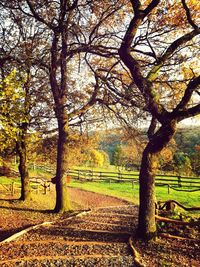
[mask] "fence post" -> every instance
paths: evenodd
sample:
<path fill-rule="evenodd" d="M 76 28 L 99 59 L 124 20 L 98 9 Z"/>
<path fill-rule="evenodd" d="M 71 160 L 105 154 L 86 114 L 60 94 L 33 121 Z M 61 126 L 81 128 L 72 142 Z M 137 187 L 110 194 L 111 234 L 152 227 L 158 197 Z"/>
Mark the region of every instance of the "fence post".
<path fill-rule="evenodd" d="M 119 170 L 118 175 L 118 182 L 120 182 L 120 178 L 121 174 Z"/>
<path fill-rule="evenodd" d="M 168 195 L 170 192 L 170 187 L 168 183 Z"/>
<path fill-rule="evenodd" d="M 36 194 L 39 194 L 39 184 L 37 184 L 36 190 Z"/>
<path fill-rule="evenodd" d="M 46 195 L 47 194 L 47 190 L 50 185 L 51 184 L 47 185 L 49 184 L 45 181 L 42 186 L 43 186 L 44 190 L 44 194 Z"/>
<path fill-rule="evenodd" d="M 181 176 L 178 176 L 178 187 L 182 187 L 181 182 Z"/>
<path fill-rule="evenodd" d="M 14 182 L 12 182 L 11 185 L 11 194 L 13 197 L 14 193 Z"/>
<path fill-rule="evenodd" d="M 43 193 L 46 195 L 47 192 L 46 191 L 47 187 L 46 189 L 46 184 L 44 182 L 43 187 L 44 190 Z"/>

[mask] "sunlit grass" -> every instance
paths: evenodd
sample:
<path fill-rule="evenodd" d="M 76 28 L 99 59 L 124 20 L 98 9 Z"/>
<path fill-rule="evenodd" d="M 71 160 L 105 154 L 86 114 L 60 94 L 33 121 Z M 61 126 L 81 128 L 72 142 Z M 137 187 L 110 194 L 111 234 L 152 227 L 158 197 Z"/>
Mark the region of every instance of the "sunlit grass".
<path fill-rule="evenodd" d="M 48 180 L 52 178 L 53 178 L 53 174 L 50 173 L 43 170 L 38 169 L 32 170 L 34 169 L 30 169 L 29 172 L 29 176 L 32 177 L 37 178 L 48 179 Z"/>
<path fill-rule="evenodd" d="M 87 182 L 81 183 L 83 182 L 72 181 L 70 184 L 70 186 L 79 188 L 90 191 L 107 195 L 116 197 L 121 198 L 125 200 L 130 201 L 134 203 L 138 203 L 138 188 L 135 187 L 133 190 L 132 185 L 131 183 L 110 183 L 105 181 L 101 182 Z"/>
<path fill-rule="evenodd" d="M 16 183 L 20 183 L 20 179 L 19 178 L 15 178 L 3 176 L 0 176 L 0 183 L 3 184 L 11 184 L 12 182 Z"/>
<path fill-rule="evenodd" d="M 78 167 L 75 169 L 84 170 L 91 170 L 101 172 L 117 172 L 111 175 L 111 179 L 107 181 L 89 182 L 78 181 L 71 179 L 70 186 L 79 188 L 99 193 L 116 197 L 121 198 L 134 203 L 138 205 L 139 199 L 139 186 L 137 182 L 134 185 L 130 182 L 126 182 L 112 181 L 112 176 L 117 178 L 117 173 L 119 169 L 114 166 L 103 167 L 96 168 L 82 167 Z M 200 191 L 194 192 L 188 192 L 176 191 L 172 189 L 169 189 L 169 194 L 167 186 L 156 186 L 156 195 L 158 201 L 163 201 L 171 199 L 175 200 L 179 202 L 188 207 L 193 206 L 200 206 Z M 53 174 L 40 169 L 30 169 L 30 177 L 35 177 L 39 178 L 48 179 L 48 180 L 53 177 Z M 0 184 L 10 184 L 13 182 L 19 184 L 20 182 L 20 178 L 8 178 L 1 175 L 0 180 Z M 135 175 L 139 173 L 135 171 L 124 171 L 124 170 L 120 172 L 131 174 L 130 175 L 134 174 Z M 165 177 L 170 180 L 171 177 Z M 128 174 L 126 177 L 129 178 Z"/>
<path fill-rule="evenodd" d="M 108 165 L 108 166 L 101 167 L 97 167 L 81 166 L 75 166 L 70 169 L 72 169 L 83 170 L 81 171 L 87 170 L 97 172 L 111 172 L 118 173 L 118 172 L 126 174 L 137 174 L 138 176 L 138 171 L 129 171 L 125 170 L 125 168 L 124 167 L 120 167 L 112 165 Z"/>
<path fill-rule="evenodd" d="M 131 182 L 127 182 L 120 183 L 112 182 L 110 183 L 106 181 L 100 182 L 83 182 L 75 181 L 71 180 L 70 186 L 80 188 L 82 189 L 91 191 L 104 194 L 121 198 L 132 202 L 136 204 L 138 204 L 139 200 L 139 185 L 135 183 L 133 187 Z M 163 201 L 171 199 L 175 200 L 179 202 L 188 207 L 193 206 L 200 206 L 200 193 L 199 191 L 195 192 L 188 192 L 176 191 L 172 189 L 170 189 L 168 194 L 168 189 L 165 185 L 165 187 L 156 186 L 156 191 L 157 201 Z"/>

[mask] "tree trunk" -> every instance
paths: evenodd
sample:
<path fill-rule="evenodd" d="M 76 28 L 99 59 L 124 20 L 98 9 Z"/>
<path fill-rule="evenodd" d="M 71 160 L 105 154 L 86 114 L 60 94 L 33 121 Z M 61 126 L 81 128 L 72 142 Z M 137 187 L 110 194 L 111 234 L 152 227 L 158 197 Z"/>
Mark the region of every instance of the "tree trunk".
<path fill-rule="evenodd" d="M 156 154 L 149 151 L 148 144 L 143 153 L 143 154 L 140 173 L 139 179 L 140 185 L 140 192 L 139 196 L 140 200 L 139 215 L 138 234 L 140 238 L 141 237 L 145 239 L 149 239 L 153 238 L 156 234 L 155 210 L 155 174 L 156 170 L 157 158 Z"/>
<path fill-rule="evenodd" d="M 18 141 L 17 142 L 17 152 L 19 156 L 19 165 L 18 167 L 21 179 L 21 193 L 20 200 L 26 201 L 31 199 L 31 190 L 30 185 L 28 168 L 27 163 L 27 153 L 26 142 L 26 138 L 27 126 L 24 124 L 22 127 L 22 133 Z"/>
<path fill-rule="evenodd" d="M 165 125 L 162 125 L 158 131 L 152 136 L 143 153 L 142 159 L 139 179 L 140 187 L 140 196 L 139 194 L 140 202 L 139 211 L 138 234 L 139 237 L 148 240 L 154 238 L 156 235 L 155 207 L 156 202 L 155 189 L 155 177 L 158 164 L 158 153 L 162 151 L 162 150 L 169 142 L 172 138 L 176 130 L 176 121 L 172 121 Z"/>
<path fill-rule="evenodd" d="M 67 119 L 64 119 L 64 116 L 59 116 L 60 118 L 58 121 L 59 134 L 58 138 L 57 151 L 57 159 L 56 180 L 56 203 L 54 211 L 57 212 L 64 212 L 72 210 L 70 202 L 69 195 L 67 188 L 67 183 L 66 179 L 67 173 L 66 175 L 66 170 L 68 166 L 67 158 L 68 154 L 68 140 L 69 130 L 68 126 Z"/>

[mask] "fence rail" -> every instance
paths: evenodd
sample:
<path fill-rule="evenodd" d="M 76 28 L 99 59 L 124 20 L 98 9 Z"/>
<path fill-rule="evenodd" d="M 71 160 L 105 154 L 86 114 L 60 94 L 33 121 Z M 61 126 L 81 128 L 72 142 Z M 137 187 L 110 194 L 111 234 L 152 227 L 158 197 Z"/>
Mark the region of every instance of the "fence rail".
<path fill-rule="evenodd" d="M 47 191 L 50 191 L 51 187 L 51 182 L 45 179 L 37 178 L 38 177 L 33 177 L 30 179 L 30 183 L 31 191 L 33 191 L 37 193 L 42 192 L 43 194 L 47 194 Z M 21 190 L 21 184 L 18 182 L 13 182 L 15 181 L 6 184 L 0 183 L 0 193 L 12 195 L 13 197 L 13 195 Z"/>
<path fill-rule="evenodd" d="M 117 172 L 113 172 L 105 171 L 107 172 L 88 170 L 72 169 L 68 171 L 68 174 L 72 179 L 84 181 L 98 181 L 119 182 L 127 182 L 138 183 L 139 179 L 138 174 L 130 173 Z M 164 185 L 172 187 L 180 187 L 178 188 L 184 187 L 200 189 L 200 177 L 194 177 L 175 175 L 168 175 L 160 174 L 156 176 L 156 185 L 158 186 L 162 186 Z"/>
<path fill-rule="evenodd" d="M 130 173 L 132 172 L 127 173 L 118 171 L 119 172 L 109 171 L 101 171 L 87 170 L 75 169 L 71 169 L 66 172 L 67 179 L 67 183 L 69 183 L 71 179 L 74 180 L 78 180 L 82 182 L 88 182 L 86 181 L 96 182 L 105 181 L 111 183 L 120 183 L 127 182 L 132 183 L 132 188 L 139 183 L 138 173 Z M 170 189 L 180 191 L 185 191 L 194 192 L 200 190 L 200 177 L 193 177 L 176 175 L 172 175 L 158 174 L 155 181 L 156 186 L 166 186 L 168 189 L 168 193 Z M 45 179 L 37 177 L 31 177 L 30 181 L 31 181 L 31 189 L 37 192 L 42 192 L 45 194 L 50 190 L 52 181 Z M 13 182 L 5 185 L 0 183 L 0 192 L 9 192 L 13 195 L 16 190 L 20 190 L 20 184 Z M 55 174 L 53 169 L 47 168 L 43 166 L 40 166 L 40 169 L 52 173 L 52 179 Z"/>

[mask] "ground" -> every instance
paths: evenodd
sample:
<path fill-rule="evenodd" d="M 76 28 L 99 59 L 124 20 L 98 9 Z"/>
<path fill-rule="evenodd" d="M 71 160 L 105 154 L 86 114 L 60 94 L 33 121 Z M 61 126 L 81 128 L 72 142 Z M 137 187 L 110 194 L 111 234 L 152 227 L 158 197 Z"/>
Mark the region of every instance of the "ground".
<path fill-rule="evenodd" d="M 100 250 L 104 253 L 105 245 L 108 249 L 112 241 L 113 246 L 122 253 L 128 253 L 124 243 L 120 240 L 111 240 L 113 236 L 107 238 L 103 246 L 99 231 L 105 228 L 107 232 L 118 228 L 118 232 L 126 230 L 131 233 L 135 233 L 137 222 L 137 216 L 138 208 L 123 200 L 77 189 L 70 188 L 70 192 L 71 197 L 76 201 L 73 204 L 75 210 L 81 211 L 91 208 L 93 213 L 80 220 L 73 216 L 70 225 L 64 226 L 69 228 L 78 227 L 83 229 L 81 238 L 85 241 L 85 229 L 90 229 L 90 231 L 96 231 L 96 241 L 93 233 L 93 240 L 90 240 L 90 244 L 94 249 L 94 245 L 98 247 L 95 249 Z M 1 214 L 0 221 L 0 241 L 25 228 L 47 221 L 57 221 L 57 227 L 63 228 L 62 221 L 68 220 L 67 218 L 75 214 L 56 215 L 50 212 L 54 207 L 55 196 L 53 190 L 45 195 L 41 194 L 34 194 L 32 202 L 25 204 L 15 200 L 3 200 L 7 197 L 3 195 L 0 204 L 0 210 Z M 183 239 L 179 239 L 159 237 L 155 242 L 146 243 L 133 238 L 133 242 L 134 246 L 141 256 L 141 260 L 144 265 L 149 267 L 154 266 L 192 266 L 190 267 L 200 266 L 200 245 L 197 235 L 195 240 L 191 238 Z M 10 257 L 9 246 L 11 246 L 12 253 L 19 253 L 19 249 L 15 248 L 13 244 L 9 245 L 5 245 L 1 248 L 0 257 Z M 42 246 L 47 247 L 48 240 L 50 234 L 48 232 L 48 239 L 44 234 L 44 230 L 40 230 L 39 234 L 33 234 L 37 237 L 37 241 Z M 117 263 L 112 253 L 109 258 L 115 260 L 110 266 L 131 266 L 129 262 L 131 258 L 129 254 L 122 260 L 126 261 L 125 265 L 120 265 L 120 262 Z M 87 262 L 92 258 L 86 258 L 80 258 L 84 262 L 82 266 L 92 266 Z M 87 245 L 82 241 L 81 248 L 87 249 L 83 246 Z M 55 230 L 51 234 L 51 240 L 55 234 Z M 23 241 L 19 241 L 17 246 L 21 245 Z M 65 245 L 69 246 L 69 240 Z M 28 237 L 28 242 L 30 243 L 30 237 Z M 94 210 L 98 207 L 102 207 L 97 210 Z M 24 250 L 20 246 L 20 251 Z M 46 264 L 45 266 L 55 266 Z M 101 243 L 96 244 L 97 241 Z M 69 252 L 71 248 L 68 247 Z M 23 242 L 23 248 L 25 246 Z M 97 264 L 95 266 L 101 266 Z M 104 260 L 109 260 L 105 258 Z"/>

